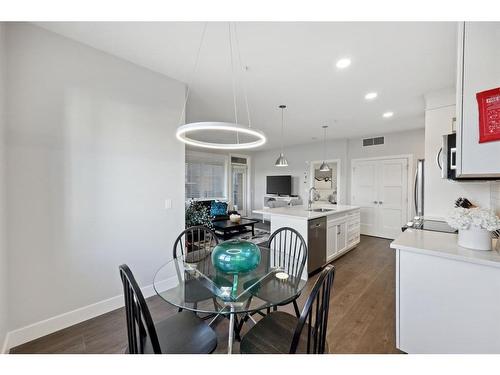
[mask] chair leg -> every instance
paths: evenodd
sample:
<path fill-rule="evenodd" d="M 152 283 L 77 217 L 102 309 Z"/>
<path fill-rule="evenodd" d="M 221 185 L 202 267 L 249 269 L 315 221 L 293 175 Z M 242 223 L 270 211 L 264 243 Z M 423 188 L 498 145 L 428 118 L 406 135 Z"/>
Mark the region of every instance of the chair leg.
<path fill-rule="evenodd" d="M 182 312 L 183 310 L 184 309 L 180 308 L 179 307 L 178 312 Z"/>
<path fill-rule="evenodd" d="M 275 306 L 273 306 L 273 310 L 274 312 L 278 310 L 278 308 L 275 304 Z"/>
<path fill-rule="evenodd" d="M 300 318 L 300 313 L 296 300 L 293 300 L 293 305 L 295 312 L 297 318 Z"/>
<path fill-rule="evenodd" d="M 235 314 L 235 324 L 234 329 L 235 339 L 240 342 L 241 342 L 241 339 L 239 327 L 243 324 L 242 322 L 243 318 L 242 320 L 241 318 L 239 323 L 237 314 Z"/>
<path fill-rule="evenodd" d="M 212 298 L 214 307 L 216 311 L 219 310 L 220 307 L 219 306 L 217 302 L 215 297 Z"/>

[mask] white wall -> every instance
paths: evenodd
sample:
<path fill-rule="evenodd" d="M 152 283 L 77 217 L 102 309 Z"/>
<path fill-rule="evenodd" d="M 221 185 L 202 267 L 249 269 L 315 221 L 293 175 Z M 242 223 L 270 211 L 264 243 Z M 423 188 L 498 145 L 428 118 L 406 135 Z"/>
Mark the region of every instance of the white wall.
<path fill-rule="evenodd" d="M 385 138 L 383 145 L 378 145 L 363 147 L 362 144 L 362 139 L 371 137 L 373 136 L 368 136 L 361 138 L 353 139 L 349 139 L 348 157 L 351 159 L 361 158 L 380 157 L 394 155 L 411 154 L 415 155 L 415 159 L 424 157 L 424 128 L 405 131 L 382 134 Z M 380 135 L 374 134 L 373 138 Z"/>
<path fill-rule="evenodd" d="M 426 97 L 425 126 L 425 158 L 426 160 L 424 168 L 425 181 L 424 216 L 431 219 L 444 219 L 454 205 L 454 201 L 459 197 L 466 197 L 474 203 L 478 205 L 486 208 L 490 207 L 490 182 L 463 182 L 451 181 L 441 178 L 441 171 L 437 165 L 436 157 L 442 145 L 442 135 L 451 133 L 452 118 L 456 116 L 455 99 L 456 101 L 455 88 L 429 93 Z"/>
<path fill-rule="evenodd" d="M 362 138 L 370 138 L 370 136 L 356 139 L 350 139 L 348 147 L 348 158 L 349 160 L 361 158 L 382 157 L 387 156 L 412 154 L 414 165 L 419 158 L 423 158 L 425 153 L 424 148 L 424 128 L 384 134 L 384 144 L 364 147 L 362 145 Z M 351 169 L 349 166 L 347 180 L 349 194 L 348 197 L 348 201 L 350 204 L 351 174 Z M 373 138 L 380 135 L 374 134 Z"/>
<path fill-rule="evenodd" d="M 500 182 L 493 182 L 491 188 L 491 208 L 495 211 L 496 215 L 500 217 Z"/>
<path fill-rule="evenodd" d="M 290 146 L 285 148 L 285 155 L 288 161 L 289 167 L 275 167 L 274 164 L 280 153 L 280 149 L 258 151 L 252 154 L 253 192 L 253 209 L 259 209 L 263 207 L 263 197 L 266 191 L 266 176 L 271 175 L 292 175 L 292 194 L 296 194 L 301 196 L 303 201 L 307 203 L 307 192 L 310 183 L 309 178 L 310 169 L 309 162 L 313 161 L 322 160 L 324 156 L 323 145 L 322 141 L 313 143 Z M 340 187 L 339 202 L 346 203 L 346 165 L 347 143 L 345 140 L 336 140 L 327 142 L 327 150 L 326 159 L 341 159 L 340 177 Z M 304 173 L 307 172 L 307 183 L 304 183 Z"/>
<path fill-rule="evenodd" d="M 155 270 L 170 257 L 175 236 L 184 228 L 184 146 L 175 139 L 174 131 L 178 123 L 185 87 L 181 83 L 31 25 L 18 23 L 7 26 L 8 152 L 7 156 L 9 239 L 9 326 L 11 330 L 121 294 L 118 265 L 128 262 L 141 285 L 151 284 Z M 173 199 L 172 210 L 164 210 L 165 198 Z"/>
<path fill-rule="evenodd" d="M 341 165 L 339 181 L 340 185 L 339 203 L 344 204 L 350 203 L 350 164 L 352 159 L 359 158 L 381 157 L 385 156 L 407 154 L 413 154 L 415 159 L 424 157 L 424 129 L 417 129 L 408 131 L 376 135 L 385 137 L 385 145 L 362 147 L 362 138 L 331 141 L 327 143 L 327 159 L 340 159 Z M 293 183 L 292 194 L 300 194 L 305 203 L 307 199 L 307 190 L 309 186 L 309 178 L 304 185 L 304 172 L 309 173 L 309 161 L 323 160 L 323 142 L 319 142 L 290 146 L 284 150 L 290 166 L 286 168 L 274 168 L 274 163 L 279 154 L 279 149 L 260 151 L 253 153 L 253 179 L 254 183 L 253 194 L 254 209 L 262 208 L 266 182 L 265 177 L 268 175 L 289 174 L 293 176 Z"/>
<path fill-rule="evenodd" d="M 5 209 L 5 192 L 6 188 L 5 169 L 5 131 L 6 127 L 4 107 L 5 107 L 5 58 L 5 24 L 0 22 L 0 349 L 1 351 L 6 336 L 8 319 L 7 318 L 7 259 Z"/>

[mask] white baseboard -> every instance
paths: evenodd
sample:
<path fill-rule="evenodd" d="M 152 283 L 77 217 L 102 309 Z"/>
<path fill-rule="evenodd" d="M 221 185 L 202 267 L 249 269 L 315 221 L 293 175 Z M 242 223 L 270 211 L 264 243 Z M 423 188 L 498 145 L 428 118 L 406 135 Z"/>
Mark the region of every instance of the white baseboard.
<path fill-rule="evenodd" d="M 8 348 L 9 333 L 7 332 L 5 336 L 4 340 L 0 354 L 8 354 L 9 349 Z"/>
<path fill-rule="evenodd" d="M 124 306 L 124 299 L 123 294 L 73 310 L 27 326 L 11 331 L 7 333 L 3 344 L 2 353 L 7 354 L 11 348 L 25 343 L 68 327 L 109 312 Z M 177 277 L 174 276 L 157 284 L 160 290 L 166 290 L 175 286 Z M 141 289 L 145 298 L 156 295 L 153 285 L 149 285 Z"/>

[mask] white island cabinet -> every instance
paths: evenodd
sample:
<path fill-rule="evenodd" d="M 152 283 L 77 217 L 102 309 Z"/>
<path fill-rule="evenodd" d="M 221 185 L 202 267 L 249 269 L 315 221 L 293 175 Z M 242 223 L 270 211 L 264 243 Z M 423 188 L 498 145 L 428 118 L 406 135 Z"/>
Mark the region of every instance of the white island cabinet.
<path fill-rule="evenodd" d="M 305 205 L 274 208 L 253 211 L 254 213 L 265 215 L 271 219 L 271 233 L 282 227 L 290 227 L 298 231 L 302 236 L 308 245 L 309 255 L 304 275 L 315 271 L 321 267 L 344 254 L 358 245 L 360 241 L 360 210 L 358 206 L 323 204 L 314 204 L 312 208 L 316 209 L 323 208 L 329 210 L 324 212 L 309 211 Z M 324 230 L 314 231 L 314 236 L 325 236 L 319 242 L 316 237 L 313 242 L 310 223 L 321 223 L 317 226 Z"/>
<path fill-rule="evenodd" d="M 498 251 L 476 251 L 458 247 L 456 234 L 408 229 L 390 245 L 396 250 L 396 344 L 399 349 L 407 353 L 453 353 L 457 354 L 474 353 L 500 353 L 500 255 Z"/>

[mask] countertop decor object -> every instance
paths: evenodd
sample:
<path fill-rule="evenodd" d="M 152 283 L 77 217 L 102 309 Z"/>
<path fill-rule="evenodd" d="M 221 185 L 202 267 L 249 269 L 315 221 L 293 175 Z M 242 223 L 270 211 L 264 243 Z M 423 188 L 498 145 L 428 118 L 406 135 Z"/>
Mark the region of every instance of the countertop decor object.
<path fill-rule="evenodd" d="M 212 252 L 212 263 L 219 272 L 233 275 L 233 284 L 231 294 L 232 297 L 236 297 L 236 293 L 238 286 L 238 275 L 252 271 L 257 268 L 261 260 L 261 253 L 259 247 L 251 242 L 237 239 L 226 241 L 221 243 L 214 248 Z"/>
<path fill-rule="evenodd" d="M 280 272 L 276 273 L 275 277 L 280 280 L 287 280 L 289 277 L 288 273 L 284 272 Z"/>
<path fill-rule="evenodd" d="M 475 250 L 481 250 L 488 251 L 492 250 L 492 237 L 491 232 L 500 229 L 500 219 L 496 216 L 492 210 L 477 208 L 471 208 L 455 207 L 450 214 L 447 220 L 448 224 L 459 231 L 458 238 L 458 244 L 459 246 Z"/>

